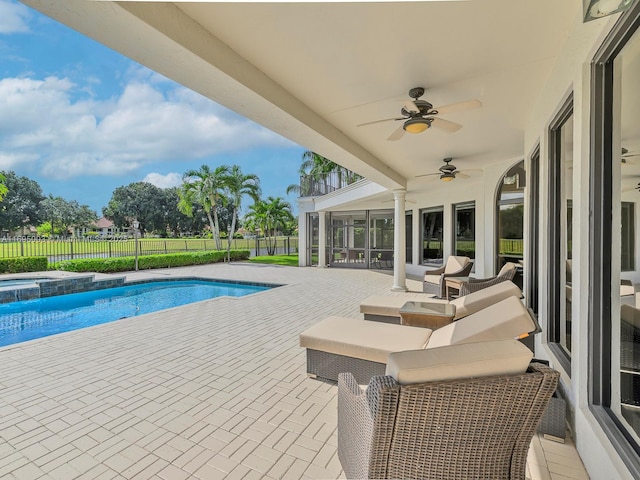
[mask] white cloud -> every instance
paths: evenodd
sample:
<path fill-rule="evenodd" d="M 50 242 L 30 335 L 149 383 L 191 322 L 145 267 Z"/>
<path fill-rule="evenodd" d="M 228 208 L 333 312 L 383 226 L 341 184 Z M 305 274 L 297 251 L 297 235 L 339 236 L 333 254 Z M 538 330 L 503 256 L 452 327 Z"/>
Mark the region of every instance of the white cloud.
<path fill-rule="evenodd" d="M 0 34 L 27 33 L 29 29 L 27 22 L 30 15 L 27 7 L 21 4 L 12 2 L 5 0 L 0 0 Z"/>
<path fill-rule="evenodd" d="M 146 175 L 142 181 L 150 183 L 160 188 L 169 188 L 179 186 L 182 182 L 182 174 L 174 172 L 169 173 L 165 175 L 153 172 Z"/>
<path fill-rule="evenodd" d="M 160 88 L 167 88 L 167 84 L 148 84 L 131 81 L 117 98 L 103 101 L 75 99 L 87 97 L 78 94 L 86 89 L 87 85 L 76 85 L 66 78 L 49 77 L 42 80 L 23 78 L 6 78 L 0 80 L 0 164 L 12 165 L 8 158 L 28 158 L 47 177 L 60 179 L 88 175 L 105 175 L 122 176 L 146 165 L 165 161 L 214 160 L 217 154 L 270 147 L 291 146 L 291 142 L 182 87 L 172 85 L 171 89 L 165 93 Z"/>

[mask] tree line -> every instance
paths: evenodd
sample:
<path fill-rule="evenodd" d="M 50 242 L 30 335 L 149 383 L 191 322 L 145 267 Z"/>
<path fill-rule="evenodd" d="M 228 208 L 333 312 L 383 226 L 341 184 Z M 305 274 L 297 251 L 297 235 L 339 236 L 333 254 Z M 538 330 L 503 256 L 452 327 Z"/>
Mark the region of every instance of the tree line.
<path fill-rule="evenodd" d="M 163 189 L 146 182 L 135 182 L 115 189 L 108 203 L 102 210 L 103 215 L 121 229 L 132 227 L 134 221 L 138 222 L 141 235 L 152 233 L 162 236 L 209 235 L 213 238 L 218 249 L 222 249 L 222 239 L 228 237 L 227 248 L 229 252 L 232 239 L 240 227 L 264 236 L 274 244 L 277 233 L 292 234 L 297 226 L 290 204 L 280 197 L 270 197 L 262 199 L 259 179 L 255 174 L 244 174 L 238 165 L 213 167 L 202 165 L 200 169 L 184 172 L 181 186 Z M 39 235 L 58 235 L 67 236 L 71 227 L 90 228 L 98 218 L 97 213 L 86 206 L 74 201 L 51 195 L 45 196 L 38 182 L 11 171 L 0 172 L 0 230 L 9 232 L 32 226 L 36 226 Z M 245 215 L 241 217 L 243 199 L 253 200 Z"/>

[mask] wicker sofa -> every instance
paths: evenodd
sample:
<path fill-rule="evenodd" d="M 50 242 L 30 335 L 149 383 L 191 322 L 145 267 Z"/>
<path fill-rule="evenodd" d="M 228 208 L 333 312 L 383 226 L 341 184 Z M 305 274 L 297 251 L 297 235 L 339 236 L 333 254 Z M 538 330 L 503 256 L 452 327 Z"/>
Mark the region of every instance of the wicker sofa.
<path fill-rule="evenodd" d="M 442 267 L 434 270 L 429 270 L 425 272 L 423 286 L 423 292 L 433 294 L 440 298 L 446 298 L 446 293 L 445 278 L 450 277 L 465 277 L 470 275 L 473 264 L 469 257 L 459 256 L 450 256 L 447 260 L 446 264 Z"/>
<path fill-rule="evenodd" d="M 372 377 L 365 392 L 351 373 L 341 373 L 338 382 L 338 455 L 347 478 L 396 479 L 524 479 L 528 448 L 537 426 L 556 387 L 559 373 L 539 363 L 530 363 L 524 372 L 513 373 L 515 363 L 522 364 L 522 354 L 516 360 L 501 353 L 513 349 L 513 345 L 495 345 L 501 342 L 488 342 L 485 350 L 495 359 L 478 357 L 471 375 L 442 377 L 440 365 L 431 365 L 437 377 L 410 384 L 403 384 L 397 380 L 398 370 L 387 376 Z M 472 344 L 437 349 L 433 352 L 420 352 L 424 355 L 443 350 L 477 346 Z M 506 366 L 509 370 L 499 374 L 500 366 Z M 450 358 L 458 356 L 456 351 Z"/>
<path fill-rule="evenodd" d="M 312 377 L 337 382 L 339 372 L 351 372 L 359 383 L 366 384 L 373 375 L 384 375 L 389 353 L 411 350 L 428 349 L 443 346 L 485 341 L 509 339 L 526 336 L 530 333 L 540 331 L 536 321 L 518 298 L 512 296 L 450 324 L 436 330 L 340 317 L 329 317 L 309 328 L 300 334 L 300 346 L 306 348 L 307 360 L 307 374 Z"/>

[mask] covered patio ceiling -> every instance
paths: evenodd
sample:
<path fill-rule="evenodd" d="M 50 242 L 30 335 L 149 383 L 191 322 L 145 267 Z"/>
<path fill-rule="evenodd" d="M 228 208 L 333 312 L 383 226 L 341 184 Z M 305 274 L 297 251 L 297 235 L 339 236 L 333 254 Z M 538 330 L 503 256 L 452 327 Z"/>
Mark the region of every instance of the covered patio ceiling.
<path fill-rule="evenodd" d="M 409 186 L 409 192 L 428 188 L 428 180 L 415 176 L 436 171 L 445 157 L 453 157 L 459 169 L 482 168 L 496 162 L 523 157 L 525 125 L 574 23 L 580 22 L 582 2 L 558 0 L 495 0 L 351 3 L 286 3 L 123 2 L 72 0 L 22 0 L 28 5 L 309 149 L 319 153 L 389 189 Z M 393 121 L 358 127 L 362 123 L 401 116 L 400 111 L 412 87 L 425 87 L 424 99 L 437 106 L 475 99 L 482 103 L 482 108 L 444 114 L 440 117 L 464 125 L 454 134 L 433 128 L 419 134 L 406 134 L 398 141 L 386 140 L 401 123 Z"/>

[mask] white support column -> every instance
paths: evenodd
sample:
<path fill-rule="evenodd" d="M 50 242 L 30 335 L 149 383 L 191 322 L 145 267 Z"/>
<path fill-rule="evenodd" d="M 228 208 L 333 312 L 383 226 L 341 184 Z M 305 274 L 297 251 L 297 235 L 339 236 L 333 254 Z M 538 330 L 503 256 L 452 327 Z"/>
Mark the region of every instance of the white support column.
<path fill-rule="evenodd" d="M 318 212 L 319 218 L 319 222 L 318 255 L 318 268 L 326 268 L 327 264 L 326 253 L 326 215 L 324 211 Z"/>
<path fill-rule="evenodd" d="M 395 210 L 394 213 L 394 283 L 392 289 L 394 291 L 407 291 L 406 282 L 406 236 L 405 203 L 406 189 L 399 189 L 393 190 Z"/>

